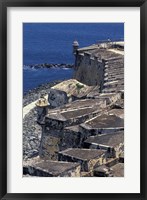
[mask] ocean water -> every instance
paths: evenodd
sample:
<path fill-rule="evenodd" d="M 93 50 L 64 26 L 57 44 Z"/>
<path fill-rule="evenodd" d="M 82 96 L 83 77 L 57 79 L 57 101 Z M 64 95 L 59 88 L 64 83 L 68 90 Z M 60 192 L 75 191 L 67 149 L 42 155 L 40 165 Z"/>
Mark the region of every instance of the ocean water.
<path fill-rule="evenodd" d="M 41 84 L 54 81 L 55 80 L 62 80 L 72 78 L 73 73 L 73 69 L 59 69 L 55 68 L 49 69 L 38 69 L 30 68 L 29 65 L 32 65 L 44 63 L 50 63 L 59 64 L 63 63 L 70 64 L 74 63 L 74 57 L 72 53 L 72 44 L 75 39 L 79 42 L 79 46 L 82 47 L 97 43 L 98 41 L 110 39 L 113 40 L 124 40 L 124 23 L 24 23 L 23 26 L 23 87 L 24 93 L 36 87 Z"/>

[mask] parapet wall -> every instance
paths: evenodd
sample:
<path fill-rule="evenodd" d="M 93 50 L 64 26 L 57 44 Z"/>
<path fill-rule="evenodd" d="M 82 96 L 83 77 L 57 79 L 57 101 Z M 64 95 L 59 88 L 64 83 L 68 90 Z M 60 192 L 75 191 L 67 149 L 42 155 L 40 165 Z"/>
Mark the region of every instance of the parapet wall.
<path fill-rule="evenodd" d="M 118 76 L 120 76 L 121 80 L 123 79 L 123 75 L 124 54 L 124 50 L 122 47 L 121 51 L 117 46 L 105 47 L 105 45 L 102 46 L 94 45 L 93 46 L 77 49 L 75 56 L 75 69 L 74 78 L 83 83 L 87 85 L 92 86 L 98 85 L 99 87 L 99 92 L 106 92 L 101 90 L 105 89 L 107 91 L 108 86 L 104 85 L 104 83 L 109 84 L 111 87 L 111 84 L 105 82 L 111 82 L 106 79 L 113 81 L 114 80 L 118 80 Z M 108 70 L 110 75 L 109 78 L 108 76 L 107 78 Z M 121 86 L 117 88 L 122 88 Z M 121 81 L 124 82 L 124 81 L 125 80 Z M 120 75 L 119 73 L 120 70 Z"/>
<path fill-rule="evenodd" d="M 83 83 L 90 86 L 97 85 L 101 88 L 103 84 L 104 76 L 104 66 L 105 66 L 104 62 L 100 60 L 96 57 L 91 57 L 91 54 L 85 53 L 81 54 L 78 54 L 76 57 L 76 64 L 75 69 L 74 78 Z"/>

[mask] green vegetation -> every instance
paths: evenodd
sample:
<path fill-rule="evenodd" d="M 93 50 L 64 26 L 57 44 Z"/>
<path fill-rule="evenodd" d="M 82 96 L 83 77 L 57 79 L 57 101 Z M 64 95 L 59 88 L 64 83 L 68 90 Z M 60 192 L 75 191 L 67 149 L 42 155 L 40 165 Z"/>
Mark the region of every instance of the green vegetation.
<path fill-rule="evenodd" d="M 77 83 L 76 86 L 79 94 L 80 88 L 81 90 L 84 86 L 84 85 Z"/>

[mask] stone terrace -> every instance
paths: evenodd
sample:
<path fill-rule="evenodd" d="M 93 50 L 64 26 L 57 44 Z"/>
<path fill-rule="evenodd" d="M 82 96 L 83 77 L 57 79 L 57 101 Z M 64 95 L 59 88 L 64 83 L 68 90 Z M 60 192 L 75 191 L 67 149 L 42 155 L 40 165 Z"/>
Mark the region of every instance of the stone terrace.
<path fill-rule="evenodd" d="M 86 141 L 85 139 L 84 146 L 84 147 L 94 149 L 103 149 L 108 151 L 109 154 L 110 152 L 110 156 L 115 157 L 119 157 L 117 156 L 121 154 L 123 150 L 124 137 L 124 133 L 123 131 L 119 131 L 111 134 L 105 134 L 94 136 L 90 136 Z"/>
<path fill-rule="evenodd" d="M 123 177 L 124 175 L 124 163 L 119 163 L 115 165 L 110 168 L 111 169 L 111 173 L 112 173 L 114 177 Z"/>
<path fill-rule="evenodd" d="M 78 100 L 66 105 L 61 107 L 57 109 L 49 110 L 49 112 L 46 116 L 45 121 L 50 127 L 58 129 L 61 129 L 61 124 L 60 122 L 60 126 L 58 126 L 60 121 L 61 123 L 62 121 L 62 127 L 70 126 L 82 123 L 83 122 L 86 120 L 95 116 L 102 111 L 102 109 L 106 107 L 106 102 L 95 99 L 87 99 L 83 100 Z"/>
<path fill-rule="evenodd" d="M 105 63 L 104 80 L 104 84 L 102 92 L 106 93 L 111 92 L 117 92 L 121 90 L 124 90 L 124 64 L 123 55 L 122 57 L 116 60 L 107 60 Z"/>
<path fill-rule="evenodd" d="M 104 162 L 105 164 L 105 155 L 106 151 L 105 150 L 85 149 L 78 149 L 74 148 L 72 149 L 68 149 L 61 152 L 59 152 L 59 160 L 64 161 L 73 162 L 77 162 L 81 164 L 81 170 L 84 171 L 89 171 L 93 170 L 94 166 L 98 163 L 100 164 Z"/>
<path fill-rule="evenodd" d="M 24 174 L 29 174 L 33 176 L 46 177 L 70 177 L 74 176 L 74 177 L 78 176 L 79 178 L 81 171 L 81 167 L 79 163 L 65 162 L 60 161 L 42 160 L 38 160 L 40 161 L 35 161 L 33 165 L 32 162 L 26 162 L 23 168 Z"/>
<path fill-rule="evenodd" d="M 87 132 L 92 133 L 89 135 L 93 135 L 105 133 L 113 133 L 115 131 L 123 130 L 124 128 L 124 120 L 121 118 L 113 114 L 102 114 L 100 115 L 99 115 L 91 119 L 80 125 L 81 132 Z"/>

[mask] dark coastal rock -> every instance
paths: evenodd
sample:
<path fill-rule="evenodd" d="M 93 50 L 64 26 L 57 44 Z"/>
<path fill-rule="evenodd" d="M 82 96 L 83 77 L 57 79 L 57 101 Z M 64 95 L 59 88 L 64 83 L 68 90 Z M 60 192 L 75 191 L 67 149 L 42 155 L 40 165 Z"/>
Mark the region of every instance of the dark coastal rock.
<path fill-rule="evenodd" d="M 31 68 L 36 68 L 34 69 L 43 68 L 56 68 L 54 67 L 59 68 L 72 68 L 75 66 L 72 64 L 66 64 L 62 63 L 60 64 L 46 63 L 41 63 L 41 64 L 27 65 Z"/>
<path fill-rule="evenodd" d="M 34 157 L 38 155 L 39 153 L 39 148 L 41 136 L 42 129 L 41 128 L 37 123 L 37 117 L 36 108 L 34 108 L 24 117 L 23 122 L 23 159 L 26 160 L 26 159 Z"/>

